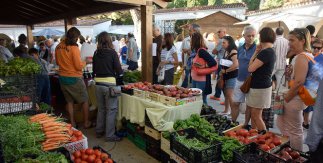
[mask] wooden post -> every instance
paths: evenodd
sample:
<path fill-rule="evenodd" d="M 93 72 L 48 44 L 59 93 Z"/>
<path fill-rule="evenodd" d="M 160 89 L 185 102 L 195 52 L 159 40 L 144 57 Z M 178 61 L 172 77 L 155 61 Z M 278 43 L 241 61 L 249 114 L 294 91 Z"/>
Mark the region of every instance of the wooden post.
<path fill-rule="evenodd" d="M 152 1 L 147 1 L 147 4 L 141 6 L 141 36 L 142 42 L 141 40 L 142 54 L 142 80 L 145 81 L 152 82 L 152 66 L 153 68 L 152 61 L 152 39 L 153 41 L 152 32 L 152 22 L 153 18 L 152 17 L 153 9 L 153 5 Z"/>
<path fill-rule="evenodd" d="M 27 42 L 28 48 L 32 48 L 33 46 L 33 41 L 34 43 L 32 31 L 34 28 L 34 26 L 32 25 L 28 25 L 26 26 L 27 34 Z"/>
<path fill-rule="evenodd" d="M 65 19 L 64 20 L 65 33 L 65 35 L 67 31 L 72 27 L 73 27 L 73 24 L 74 26 L 77 22 L 76 18 L 67 18 Z"/>

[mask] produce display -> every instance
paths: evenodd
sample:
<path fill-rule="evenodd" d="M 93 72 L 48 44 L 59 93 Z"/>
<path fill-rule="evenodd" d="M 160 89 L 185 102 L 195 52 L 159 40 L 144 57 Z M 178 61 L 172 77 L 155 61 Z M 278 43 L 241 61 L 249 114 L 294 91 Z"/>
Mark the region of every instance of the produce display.
<path fill-rule="evenodd" d="M 281 149 L 283 150 L 281 150 L 275 154 L 273 154 L 277 157 L 278 157 L 284 161 L 298 163 L 302 163 L 307 161 L 307 159 L 303 157 L 299 151 L 295 150 L 294 150 L 288 146 L 285 147 Z"/>
<path fill-rule="evenodd" d="M 85 149 L 78 151 L 76 151 L 72 154 L 71 159 L 75 163 L 81 163 L 85 162 L 92 163 L 113 163 L 113 161 L 110 157 L 106 152 L 99 148 L 87 148 L 89 149 Z"/>
<path fill-rule="evenodd" d="M 42 150 L 47 151 L 59 148 L 61 146 L 66 143 L 78 141 L 83 139 L 83 135 L 81 131 L 74 130 L 72 129 L 72 125 L 61 121 L 63 120 L 61 119 L 46 113 L 41 113 L 43 114 L 38 114 L 33 116 L 29 118 L 30 122 L 39 124 L 41 125 L 41 129 L 43 132 L 45 136 L 45 140 L 42 144 Z"/>
<path fill-rule="evenodd" d="M 282 142 L 281 138 L 280 138 L 273 133 L 271 132 L 267 132 L 266 134 L 262 135 L 261 135 L 258 137 L 252 140 L 254 142 L 260 145 L 260 149 L 262 149 L 264 151 L 268 151 L 282 144 Z"/>
<path fill-rule="evenodd" d="M 258 131 L 256 129 L 252 129 L 249 131 L 245 129 L 241 128 L 240 129 L 232 131 L 229 131 L 225 133 L 225 136 L 239 140 L 239 142 L 243 143 L 244 144 L 248 144 L 252 142 L 251 139 L 256 136 L 258 135 Z"/>
<path fill-rule="evenodd" d="M 67 160 L 63 158 L 63 156 L 59 154 L 49 154 L 43 150 L 42 142 L 46 140 L 46 137 L 42 131 L 42 125 L 38 123 L 30 123 L 29 117 L 21 115 L 13 116 L 6 116 L 0 115 L 0 138 L 3 149 L 3 157 L 6 162 L 15 162 L 19 160 L 21 162 L 25 162 L 30 159 L 24 157 L 27 155 L 31 155 L 36 156 L 36 160 L 46 160 L 51 163 L 60 162 L 64 163 Z M 51 160 L 57 160 L 55 161 L 49 161 Z"/>
<path fill-rule="evenodd" d="M 23 158 L 15 162 L 18 163 L 69 163 L 65 156 L 59 153 L 53 152 L 47 152 L 43 154 L 42 154 L 35 158 Z"/>
<path fill-rule="evenodd" d="M 207 148 L 211 146 L 210 145 L 205 143 L 201 141 L 196 138 L 188 139 L 187 138 L 188 135 L 186 134 L 184 135 L 177 135 L 176 140 L 187 147 L 187 148 L 191 148 L 199 150 L 202 150 Z"/>
<path fill-rule="evenodd" d="M 137 83 L 131 83 L 123 86 L 124 89 L 126 90 L 133 89 L 135 88 L 143 91 L 147 91 L 156 93 L 162 95 L 170 97 L 179 98 L 177 99 L 182 98 L 191 97 L 196 95 L 200 95 L 202 92 L 199 90 L 192 89 L 175 86 L 167 86 L 156 84 L 152 85 L 151 83 L 147 82 L 139 82 Z"/>
<path fill-rule="evenodd" d="M 7 63 L 7 64 L 2 61 L 0 61 L 0 76 L 4 76 L 17 75 L 27 75 L 36 74 L 40 72 L 41 68 L 41 66 L 37 64 L 34 60 L 30 59 L 19 58 L 15 58 L 11 60 Z"/>
<path fill-rule="evenodd" d="M 189 119 L 183 120 L 179 120 L 175 122 L 173 128 L 177 131 L 183 129 L 189 128 L 193 128 L 197 130 L 198 133 L 212 141 L 216 140 L 222 143 L 222 150 L 221 154 L 222 160 L 227 161 L 231 161 L 233 157 L 233 150 L 238 148 L 242 146 L 242 144 L 240 144 L 238 140 L 232 138 L 220 136 L 216 133 L 214 126 L 211 124 L 205 119 L 196 114 L 192 114 Z M 162 135 L 167 137 L 164 138 L 167 138 L 168 134 L 166 133 Z"/>
<path fill-rule="evenodd" d="M 127 83 L 132 83 L 139 82 L 141 80 L 141 76 L 142 76 L 140 71 L 125 71 L 123 75 L 123 81 Z"/>
<path fill-rule="evenodd" d="M 237 123 L 234 123 L 229 119 L 225 116 L 218 115 L 212 114 L 214 115 L 203 116 L 203 118 L 204 118 L 210 123 L 214 126 L 215 130 L 216 131 L 220 134 L 222 134 L 222 132 L 229 129 L 237 126 Z"/>

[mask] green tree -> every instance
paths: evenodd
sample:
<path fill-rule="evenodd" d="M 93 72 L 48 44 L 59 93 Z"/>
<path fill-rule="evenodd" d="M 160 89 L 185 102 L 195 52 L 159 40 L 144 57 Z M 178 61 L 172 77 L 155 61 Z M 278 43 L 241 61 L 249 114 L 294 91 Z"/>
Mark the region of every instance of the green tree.
<path fill-rule="evenodd" d="M 117 12 L 114 12 L 109 15 L 108 18 L 112 19 L 112 25 L 133 25 L 134 23 L 131 16 L 130 11 L 121 11 Z"/>
<path fill-rule="evenodd" d="M 210 6 L 211 5 L 215 5 L 216 1 L 217 0 L 208 0 L 208 5 Z"/>
<path fill-rule="evenodd" d="M 208 0 L 187 0 L 187 7 L 191 7 L 200 6 L 208 5 Z"/>
<path fill-rule="evenodd" d="M 265 3 L 260 6 L 260 9 L 266 9 L 276 7 L 282 6 L 284 2 L 282 1 L 284 0 L 266 0 Z"/>
<path fill-rule="evenodd" d="M 170 4 L 169 2 L 167 8 L 180 8 L 188 6 L 187 5 L 187 0 L 173 0 Z"/>
<path fill-rule="evenodd" d="M 248 10 L 250 11 L 254 10 L 258 10 L 259 9 L 260 1 L 262 0 L 243 0 L 244 3 L 247 4 Z"/>

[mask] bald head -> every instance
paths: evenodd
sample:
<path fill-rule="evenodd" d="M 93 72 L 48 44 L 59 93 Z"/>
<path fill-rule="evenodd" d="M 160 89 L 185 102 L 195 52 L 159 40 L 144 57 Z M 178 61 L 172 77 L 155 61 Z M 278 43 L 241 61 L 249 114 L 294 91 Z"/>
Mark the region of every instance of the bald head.
<path fill-rule="evenodd" d="M 222 27 L 220 28 L 219 29 L 217 33 L 219 38 L 222 39 L 226 34 L 226 28 Z"/>
<path fill-rule="evenodd" d="M 161 30 L 159 26 L 155 25 L 154 24 L 153 31 L 153 36 L 155 37 L 159 37 L 157 36 L 161 35 Z"/>
<path fill-rule="evenodd" d="M 45 41 L 45 44 L 49 49 L 52 45 L 52 40 L 48 39 Z"/>

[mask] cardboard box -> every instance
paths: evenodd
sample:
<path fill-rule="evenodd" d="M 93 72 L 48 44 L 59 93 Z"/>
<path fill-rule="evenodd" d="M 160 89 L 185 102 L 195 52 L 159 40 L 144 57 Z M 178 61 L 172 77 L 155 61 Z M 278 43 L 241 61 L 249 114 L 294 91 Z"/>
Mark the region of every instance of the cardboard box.
<path fill-rule="evenodd" d="M 160 140 L 161 138 L 161 132 L 156 130 L 150 127 L 146 126 L 145 127 L 145 134 L 155 139 L 156 140 Z"/>

